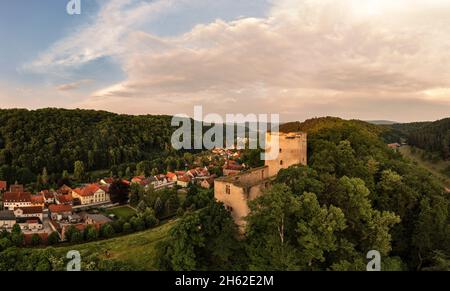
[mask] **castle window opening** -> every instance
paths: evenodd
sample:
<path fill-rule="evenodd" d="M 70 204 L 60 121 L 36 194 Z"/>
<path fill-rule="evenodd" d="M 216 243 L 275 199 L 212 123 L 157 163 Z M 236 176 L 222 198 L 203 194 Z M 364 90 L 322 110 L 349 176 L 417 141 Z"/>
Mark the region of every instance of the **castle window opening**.
<path fill-rule="evenodd" d="M 230 194 L 231 192 L 230 185 L 226 185 L 226 194 Z"/>

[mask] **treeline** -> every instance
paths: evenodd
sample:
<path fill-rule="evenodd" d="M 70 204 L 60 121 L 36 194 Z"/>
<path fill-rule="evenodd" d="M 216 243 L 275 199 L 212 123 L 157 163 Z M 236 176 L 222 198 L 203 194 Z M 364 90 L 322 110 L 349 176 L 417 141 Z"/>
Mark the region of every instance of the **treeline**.
<path fill-rule="evenodd" d="M 371 250 L 378 250 L 382 257 L 382 270 L 450 270 L 450 198 L 433 176 L 406 160 L 399 154 L 387 148 L 380 135 L 383 131 L 357 121 L 328 120 L 324 118 L 306 122 L 314 125 L 308 139 L 309 166 L 295 166 L 280 172 L 271 189 L 250 204 L 252 211 L 247 220 L 246 236 L 240 238 L 230 215 L 221 204 L 212 202 L 200 211 L 188 212 L 172 230 L 169 237 L 159 245 L 157 266 L 164 270 L 365 270 L 367 262 L 366 255 Z M 294 125 L 297 129 L 306 128 L 301 124 Z"/>
<path fill-rule="evenodd" d="M 74 161 L 82 161 L 87 171 L 106 169 L 126 163 L 151 160 L 161 156 L 161 152 L 167 152 L 171 151 L 170 140 L 171 134 L 174 129 L 170 125 L 171 118 L 167 116 L 140 116 L 120 115 L 101 111 L 81 110 L 47 109 L 32 111 L 17 109 L 11 110 L 0 110 L 0 166 L 9 167 L 19 173 L 17 177 L 29 173 L 36 174 L 41 173 L 44 167 L 49 174 L 61 173 L 65 170 L 73 173 Z"/>
<path fill-rule="evenodd" d="M 411 124 L 412 128 L 407 126 L 408 136 L 408 143 L 413 146 L 423 149 L 429 152 L 436 153 L 440 155 L 440 157 L 447 160 L 450 159 L 450 118 L 446 118 L 435 122 L 412 125 Z"/>

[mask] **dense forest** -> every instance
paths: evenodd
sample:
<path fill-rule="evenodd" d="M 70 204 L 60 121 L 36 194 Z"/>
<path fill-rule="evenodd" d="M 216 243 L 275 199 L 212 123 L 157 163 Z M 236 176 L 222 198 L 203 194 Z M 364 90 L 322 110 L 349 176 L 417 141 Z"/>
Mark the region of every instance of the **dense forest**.
<path fill-rule="evenodd" d="M 450 159 L 450 118 L 448 118 L 433 122 L 413 123 L 393 125 L 392 128 L 406 134 L 408 143 L 413 146 L 420 148 L 432 153 L 437 153 L 442 158 L 446 160 Z"/>
<path fill-rule="evenodd" d="M 367 261 L 366 255 L 369 250 L 377 250 L 382 254 L 382 270 L 450 270 L 450 198 L 436 179 L 427 172 L 406 160 L 398 153 L 388 148 L 380 136 L 385 129 L 357 121 L 348 121 L 332 118 L 321 118 L 305 122 L 284 125 L 282 131 L 303 130 L 308 132 L 309 165 L 292 167 L 281 171 L 272 187 L 266 194 L 251 202 L 252 211 L 248 218 L 246 237 L 238 239 L 237 231 L 230 216 L 221 205 L 213 202 L 207 207 L 195 212 L 188 212 L 173 229 L 168 239 L 159 245 L 159 268 L 165 270 L 365 270 Z"/>
<path fill-rule="evenodd" d="M 0 110 L 0 178 L 14 184 L 16 180 L 25 184 L 35 181 L 37 175 L 44 170 L 49 176 L 56 175 L 62 175 L 63 170 L 73 174 L 75 161 L 81 161 L 85 171 L 107 170 L 122 166 L 125 170 L 128 163 L 159 159 L 169 155 L 172 150 L 170 144 L 170 138 L 174 128 L 170 126 L 171 116 L 139 116 L 121 115 L 100 111 L 80 110 L 46 109 L 32 111 L 18 110 Z M 156 161 L 154 165 L 159 166 L 160 162 Z"/>

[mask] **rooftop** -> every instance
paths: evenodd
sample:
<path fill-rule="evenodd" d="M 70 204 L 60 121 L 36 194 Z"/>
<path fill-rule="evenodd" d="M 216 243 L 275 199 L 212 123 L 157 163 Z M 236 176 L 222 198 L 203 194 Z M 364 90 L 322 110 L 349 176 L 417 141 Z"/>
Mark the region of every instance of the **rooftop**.
<path fill-rule="evenodd" d="M 15 216 L 13 211 L 7 210 L 2 210 L 4 211 L 0 211 L 0 220 L 16 220 Z"/>

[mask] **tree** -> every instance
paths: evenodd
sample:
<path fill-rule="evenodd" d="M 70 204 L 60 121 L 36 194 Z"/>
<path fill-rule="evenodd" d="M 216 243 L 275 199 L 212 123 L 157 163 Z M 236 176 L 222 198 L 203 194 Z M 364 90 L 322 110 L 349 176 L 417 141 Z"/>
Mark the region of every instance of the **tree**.
<path fill-rule="evenodd" d="M 47 240 L 49 245 L 53 245 L 57 244 L 60 241 L 59 234 L 55 231 L 53 232 L 49 235 Z"/>
<path fill-rule="evenodd" d="M 100 237 L 105 238 L 110 238 L 114 235 L 115 231 L 111 224 L 107 223 L 105 224 L 103 224 L 100 229 Z"/>
<path fill-rule="evenodd" d="M 125 204 L 128 202 L 129 198 L 130 186 L 122 181 L 121 179 L 115 179 L 111 185 L 109 189 L 110 198 L 113 203 Z"/>
<path fill-rule="evenodd" d="M 280 184 L 275 184 L 272 188 L 263 195 L 249 203 L 251 211 L 247 219 L 247 232 L 248 242 L 247 251 L 250 258 L 250 270 L 298 270 L 300 266 L 298 252 L 289 238 L 289 234 L 293 230 L 288 228 L 292 224 L 290 219 L 299 209 L 299 202 L 293 195 L 290 189 L 286 185 Z"/>
<path fill-rule="evenodd" d="M 148 207 L 142 215 L 143 219 L 144 219 L 145 225 L 147 228 L 151 228 L 155 226 L 159 223 L 158 219 L 156 218 L 154 210 Z"/>
<path fill-rule="evenodd" d="M 24 235 L 19 225 L 19 224 L 16 223 L 13 227 L 11 233 L 11 242 L 16 246 L 23 246 L 24 242 Z"/>
<path fill-rule="evenodd" d="M 157 197 L 157 198 L 154 205 L 154 209 L 157 216 L 160 216 L 162 213 L 163 207 L 163 203 L 160 197 Z"/>
<path fill-rule="evenodd" d="M 99 234 L 97 230 L 93 225 L 90 225 L 86 227 L 84 231 L 84 236 L 86 241 L 93 241 L 97 239 L 99 235 Z"/>
<path fill-rule="evenodd" d="M 42 171 L 41 178 L 43 186 L 44 185 L 48 185 L 49 181 L 49 179 L 47 169 L 45 166 Z"/>
<path fill-rule="evenodd" d="M 85 173 L 85 169 L 84 164 L 82 161 L 76 161 L 74 164 L 74 176 L 75 180 L 80 181 L 82 181 L 84 177 Z"/>
<path fill-rule="evenodd" d="M 239 260 L 246 257 L 243 253 L 242 244 L 236 239 L 237 235 L 237 229 L 231 217 L 222 204 L 213 202 L 199 212 L 188 213 L 171 230 L 168 238 L 157 245 L 157 264 L 159 269 L 166 270 L 184 271 L 201 270 L 227 270 L 231 269 L 238 270 L 242 268 Z"/>
<path fill-rule="evenodd" d="M 346 228 L 345 218 L 342 210 L 332 205 L 328 207 L 319 205 L 316 195 L 312 193 L 304 193 L 299 198 L 300 205 L 298 215 L 299 219 L 296 230 L 299 247 L 299 254 L 302 266 L 307 266 L 312 269 L 320 269 L 319 264 L 325 262 L 325 254 L 329 254 L 337 250 L 339 246 L 337 234 Z"/>
<path fill-rule="evenodd" d="M 41 244 L 42 242 L 42 241 L 41 237 L 37 234 L 33 234 L 31 238 L 31 243 L 33 246 L 37 246 Z"/>
<path fill-rule="evenodd" d="M 82 232 L 77 229 L 75 229 L 71 235 L 70 238 L 70 242 L 73 243 L 79 243 L 83 242 L 83 236 Z"/>
<path fill-rule="evenodd" d="M 130 219 L 130 223 L 132 227 L 135 231 L 141 231 L 145 229 L 145 224 L 144 220 L 140 217 L 135 216 Z"/>

